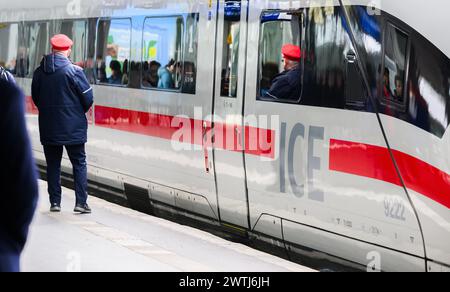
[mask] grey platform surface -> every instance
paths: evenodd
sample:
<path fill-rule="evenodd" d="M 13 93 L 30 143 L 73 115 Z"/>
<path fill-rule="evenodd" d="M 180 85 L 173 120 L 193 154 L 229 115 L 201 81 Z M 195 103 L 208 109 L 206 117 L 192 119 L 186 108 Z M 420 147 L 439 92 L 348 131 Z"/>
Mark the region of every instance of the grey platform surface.
<path fill-rule="evenodd" d="M 21 260 L 23 271 L 53 271 L 57 272 L 74 271 L 115 271 L 200 272 L 308 272 L 312 270 L 243 245 L 227 241 L 203 231 L 144 214 L 91 197 L 89 203 L 94 213 L 90 215 L 76 215 L 72 212 L 74 205 L 74 191 L 63 188 L 63 213 L 50 214 L 46 190 L 46 182 L 40 181 L 41 196 L 38 209 L 30 231 L 30 237 Z"/>

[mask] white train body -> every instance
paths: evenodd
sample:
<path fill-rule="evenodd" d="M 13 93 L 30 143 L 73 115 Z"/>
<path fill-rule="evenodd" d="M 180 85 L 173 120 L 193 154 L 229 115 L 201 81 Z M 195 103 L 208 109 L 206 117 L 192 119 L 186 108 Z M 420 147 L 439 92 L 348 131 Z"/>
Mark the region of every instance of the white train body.
<path fill-rule="evenodd" d="M 63 19 L 86 20 L 85 60 L 99 56 L 98 27 L 102 20 L 129 19 L 131 24 L 129 52 L 121 51 L 130 64 L 128 87 L 103 85 L 95 76 L 95 104 L 90 115 L 89 141 L 87 145 L 90 183 L 99 190 L 109 189 L 132 205 L 140 204 L 175 210 L 193 218 L 247 231 L 251 235 L 287 249 L 290 254 L 300 254 L 307 248 L 363 268 L 367 265 L 386 271 L 447 271 L 450 265 L 450 61 L 449 18 L 445 15 L 450 8 L 448 0 L 408 1 L 375 1 L 375 7 L 366 7 L 368 1 L 351 1 L 353 6 L 342 7 L 340 1 L 241 1 L 240 15 L 221 0 L 184 1 L 137 0 L 93 1 L 82 0 L 68 1 L 44 0 L 1 3 L 0 22 L 20 25 L 48 21 L 48 27 Z M 180 55 L 193 54 L 197 45 L 194 81 L 181 81 L 194 84 L 195 89 L 163 90 L 133 84 L 133 77 L 142 76 L 147 22 L 164 17 L 180 17 L 184 22 Z M 264 32 L 268 22 L 282 27 L 302 46 L 303 54 L 303 92 L 299 102 L 272 101 L 261 97 L 265 73 Z M 41 165 L 46 165 L 39 139 L 38 114 L 28 98 L 28 123 L 36 158 Z M 28 97 L 31 93 L 30 71 L 21 76 L 16 71 L 17 79 Z M 396 98 L 391 97 L 382 76 L 403 88 Z M 351 91 L 359 82 L 366 96 L 362 97 Z M 233 72 L 227 83 L 229 87 L 222 86 L 226 68 Z M 64 170 L 70 174 L 70 161 L 64 160 Z M 198 17 L 197 26 L 187 25 Z M 220 143 L 225 132 L 229 140 Z M 327 100 L 327 94 L 337 98 Z M 237 24 L 240 33 L 234 33 Z"/>

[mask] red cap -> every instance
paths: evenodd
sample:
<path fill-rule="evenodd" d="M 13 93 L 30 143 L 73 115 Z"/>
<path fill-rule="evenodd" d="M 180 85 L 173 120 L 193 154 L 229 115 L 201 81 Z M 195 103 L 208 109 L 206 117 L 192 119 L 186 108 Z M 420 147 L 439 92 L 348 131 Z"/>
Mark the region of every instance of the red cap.
<path fill-rule="evenodd" d="M 301 58 L 302 53 L 301 52 L 301 48 L 298 46 L 290 44 L 286 44 L 288 45 L 284 45 L 282 49 L 282 53 L 284 58 L 294 61 L 299 61 Z"/>
<path fill-rule="evenodd" d="M 54 50 L 63 51 L 69 50 L 72 46 L 73 45 L 73 41 L 67 36 L 63 34 L 57 34 L 59 35 L 55 35 L 51 40 L 51 44 Z"/>

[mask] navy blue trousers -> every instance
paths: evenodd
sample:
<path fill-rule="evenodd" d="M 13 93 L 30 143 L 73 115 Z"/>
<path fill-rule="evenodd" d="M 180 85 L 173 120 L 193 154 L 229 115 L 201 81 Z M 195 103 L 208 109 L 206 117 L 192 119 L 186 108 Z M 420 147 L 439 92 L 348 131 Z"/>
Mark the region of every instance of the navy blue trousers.
<path fill-rule="evenodd" d="M 47 171 L 48 191 L 50 198 L 50 204 L 61 204 L 62 193 L 61 186 L 61 162 L 63 154 L 63 148 L 65 147 L 73 167 L 73 172 L 76 197 L 76 204 L 83 204 L 87 203 L 87 168 L 85 146 L 83 143 L 82 145 L 60 146 L 44 146 L 44 150 L 47 164 Z"/>

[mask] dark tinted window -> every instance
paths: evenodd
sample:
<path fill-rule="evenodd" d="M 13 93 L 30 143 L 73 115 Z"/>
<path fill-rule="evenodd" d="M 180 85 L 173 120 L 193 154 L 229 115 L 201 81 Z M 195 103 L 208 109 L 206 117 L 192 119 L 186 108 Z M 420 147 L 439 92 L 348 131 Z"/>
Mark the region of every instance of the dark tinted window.
<path fill-rule="evenodd" d="M 286 82 L 279 83 L 285 88 L 298 82 L 299 87 L 292 90 L 289 94 L 290 98 L 286 99 L 279 97 L 271 101 L 295 103 L 306 105 L 342 109 L 365 110 L 367 103 L 367 94 L 360 72 L 356 53 L 348 34 L 344 17 L 340 7 L 315 7 L 295 12 L 268 12 L 262 15 L 260 62 L 260 99 L 270 101 L 271 93 L 277 85 L 275 81 L 285 78 Z M 281 47 L 287 43 L 301 45 L 302 55 L 298 70 L 294 73 L 290 70 L 283 72 L 286 68 L 282 62 Z M 299 98 L 295 98 L 298 94 Z"/>
<path fill-rule="evenodd" d="M 396 116 L 408 122 L 441 138 L 448 129 L 450 121 L 450 59 L 424 37 L 416 35 L 416 37 L 412 38 L 409 78 L 407 85 L 407 94 L 408 104 L 404 113 L 395 113 Z"/>

